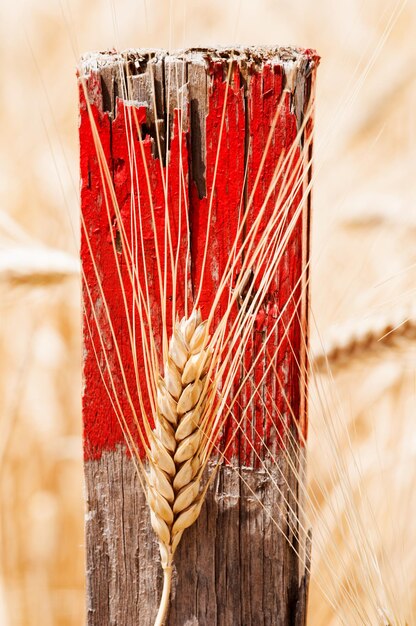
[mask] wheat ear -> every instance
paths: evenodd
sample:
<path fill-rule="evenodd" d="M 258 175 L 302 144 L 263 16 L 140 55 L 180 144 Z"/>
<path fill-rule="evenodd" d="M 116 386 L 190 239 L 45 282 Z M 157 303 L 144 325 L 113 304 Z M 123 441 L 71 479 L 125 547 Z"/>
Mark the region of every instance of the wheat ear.
<path fill-rule="evenodd" d="M 332 372 L 343 368 L 355 360 L 377 356 L 388 348 L 396 348 L 408 347 L 409 343 L 416 340 L 416 310 L 401 311 L 393 317 L 363 320 L 358 325 L 349 323 L 344 326 L 334 328 L 326 341 L 324 346 L 320 345 L 313 352 L 313 367 L 316 372 L 327 373 L 329 364 Z"/>
<path fill-rule="evenodd" d="M 169 345 L 168 355 L 164 365 L 164 376 L 159 378 L 157 385 L 156 414 L 150 452 L 150 469 L 148 495 L 152 526 L 158 538 L 164 577 L 163 593 L 155 626 L 163 624 L 167 613 L 171 584 L 173 557 L 184 530 L 195 522 L 199 515 L 203 501 L 201 490 L 201 478 L 203 470 L 203 454 L 205 439 L 202 425 L 207 402 L 206 376 L 211 356 L 206 322 L 202 321 L 200 311 L 194 311 L 189 318 L 184 317 L 181 321 L 176 323 Z"/>

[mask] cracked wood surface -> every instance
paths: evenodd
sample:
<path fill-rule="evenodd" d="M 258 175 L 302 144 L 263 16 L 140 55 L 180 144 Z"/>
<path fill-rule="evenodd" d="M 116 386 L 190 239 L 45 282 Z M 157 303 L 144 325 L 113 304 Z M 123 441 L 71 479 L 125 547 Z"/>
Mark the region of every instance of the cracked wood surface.
<path fill-rule="evenodd" d="M 307 581 L 300 574 L 299 562 L 290 544 L 298 546 L 297 540 L 288 529 L 289 519 L 293 519 L 297 506 L 283 477 L 289 477 L 291 490 L 297 491 L 294 476 L 281 456 L 281 471 L 271 467 L 270 471 L 248 468 L 221 467 L 196 523 L 184 533 L 175 560 L 171 606 L 168 622 L 169 626 L 303 626 L 306 622 Z M 162 582 L 158 545 L 150 526 L 148 507 L 132 461 L 120 447 L 117 451 L 105 452 L 99 460 L 87 461 L 85 469 L 87 492 L 86 533 L 87 541 L 87 622 L 89 626 L 115 625 L 120 626 L 152 626 L 156 615 Z M 281 531 L 288 535 L 287 541 Z M 280 496 L 276 484 L 282 492 Z"/>

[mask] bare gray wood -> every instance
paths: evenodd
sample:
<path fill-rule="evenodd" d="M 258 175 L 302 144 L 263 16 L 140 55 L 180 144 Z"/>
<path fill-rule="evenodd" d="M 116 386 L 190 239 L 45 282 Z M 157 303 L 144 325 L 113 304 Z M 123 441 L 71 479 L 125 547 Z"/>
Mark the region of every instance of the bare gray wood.
<path fill-rule="evenodd" d="M 171 606 L 168 621 L 169 626 L 303 626 L 306 618 L 307 577 L 302 576 L 295 550 L 298 543 L 295 535 L 299 530 L 297 505 L 290 491 L 296 489 L 295 478 L 282 455 L 278 467 L 272 466 L 269 470 L 221 466 L 196 523 L 184 533 L 175 561 Z M 162 582 L 158 545 L 150 526 L 149 510 L 133 463 L 121 446 L 116 452 L 104 452 L 101 459 L 86 462 L 85 469 L 87 504 L 86 517 L 88 626 L 152 626 L 156 615 Z"/>
<path fill-rule="evenodd" d="M 221 465 L 209 490 L 199 518 L 184 534 L 175 557 L 173 587 L 167 626 L 306 626 L 310 537 L 306 537 L 300 521 L 298 473 L 304 473 L 304 460 L 289 447 L 290 461 L 281 453 L 276 452 L 277 461 L 266 461 L 263 469 Z M 87 626 L 153 626 L 162 589 L 162 573 L 157 542 L 150 525 L 149 511 L 134 464 L 121 446 L 115 451 L 104 452 L 100 459 L 85 461 L 86 496 Z M 161 51 L 140 51 L 129 55 L 140 71 L 120 74 L 120 64 L 114 63 L 110 55 L 101 55 L 85 61 L 85 72 L 93 66 L 102 78 L 102 109 L 114 116 L 117 96 L 148 104 L 147 130 L 156 140 L 158 127 L 161 139 L 155 152 L 165 160 L 172 129 L 174 107 L 189 105 L 192 142 L 190 148 L 192 177 L 202 198 L 206 193 L 205 168 L 205 119 L 207 111 L 207 70 L 201 59 L 206 54 L 214 55 L 215 51 L 191 51 L 166 57 Z M 249 55 L 259 63 L 276 54 L 290 63 L 296 53 L 290 49 L 260 49 L 219 51 L 217 57 L 225 62 L 234 54 Z M 293 104 L 301 126 L 308 78 L 306 65 L 295 80 L 300 81 Z"/>

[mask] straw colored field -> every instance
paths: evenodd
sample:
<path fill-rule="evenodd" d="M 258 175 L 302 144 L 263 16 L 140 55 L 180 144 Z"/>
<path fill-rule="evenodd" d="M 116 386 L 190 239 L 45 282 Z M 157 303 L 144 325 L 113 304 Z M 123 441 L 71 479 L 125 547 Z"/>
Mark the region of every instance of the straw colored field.
<path fill-rule="evenodd" d="M 351 0 L 345 3 L 296 1 L 188 2 L 166 2 L 99 2 L 22 0 L 0 6 L 1 93 L 0 204 L 0 624 L 7 626 L 76 626 L 84 621 L 83 507 L 80 403 L 81 385 L 80 297 L 77 268 L 78 226 L 77 97 L 75 67 L 80 52 L 93 49 L 245 43 L 297 44 L 316 48 L 323 59 L 318 75 L 312 270 L 312 343 L 317 353 L 337 342 L 345 346 L 364 331 L 375 335 L 354 350 L 333 351 L 333 379 L 325 370 L 316 375 L 312 389 L 309 476 L 320 509 L 315 523 L 310 624 L 358 623 L 349 600 L 341 596 L 339 580 L 356 586 L 363 606 L 369 601 L 368 589 L 374 587 L 382 597 L 382 581 L 396 601 L 385 601 L 397 611 L 393 624 L 416 623 L 416 518 L 415 334 L 410 331 L 383 348 L 378 340 L 386 323 L 399 328 L 408 319 L 415 320 L 416 238 L 416 47 L 414 43 L 416 3 Z M 369 582 L 358 554 L 365 533 L 380 561 L 380 576 Z M 336 616 L 317 586 L 327 584 L 328 561 L 333 585 L 327 587 L 331 601 L 341 603 Z M 348 516 L 352 517 L 355 533 L 348 530 Z"/>

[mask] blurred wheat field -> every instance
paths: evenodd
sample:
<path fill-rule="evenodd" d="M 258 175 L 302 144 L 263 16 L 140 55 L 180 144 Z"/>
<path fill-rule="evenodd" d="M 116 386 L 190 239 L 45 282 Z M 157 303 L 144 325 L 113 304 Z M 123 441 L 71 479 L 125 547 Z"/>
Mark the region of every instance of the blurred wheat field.
<path fill-rule="evenodd" d="M 380 319 L 397 325 L 415 315 L 416 243 L 416 43 L 416 3 L 353 0 L 335 5 L 327 0 L 303 1 L 166 2 L 89 1 L 22 0 L 0 7 L 1 119 L 0 170 L 0 374 L 0 624 L 6 626 L 74 626 L 84 622 L 83 490 L 80 401 L 81 391 L 81 312 L 76 258 L 78 247 L 78 165 L 76 61 L 81 51 L 113 48 L 233 44 L 295 44 L 316 48 L 323 59 L 318 74 L 312 252 L 312 344 L 318 352 L 338 338 L 359 335 L 363 326 L 379 328 Z M 416 343 L 409 338 L 384 349 L 376 344 L 333 366 L 333 374 L 317 373 L 311 386 L 309 468 L 310 489 L 316 494 L 320 514 L 315 525 L 309 623 L 315 626 L 356 623 L 346 600 L 337 594 L 336 581 L 345 579 L 362 588 L 361 603 L 368 602 L 359 558 L 360 536 L 349 536 L 345 506 L 351 504 L 380 561 L 380 577 L 399 612 L 393 624 L 416 623 L 416 434 L 414 423 L 416 392 Z M 327 559 L 334 570 L 333 600 L 343 605 L 337 615 L 314 581 L 327 581 Z M 341 459 L 347 478 L 342 488 L 336 460 Z M 337 441 L 327 436 L 329 417 L 336 428 Z"/>

